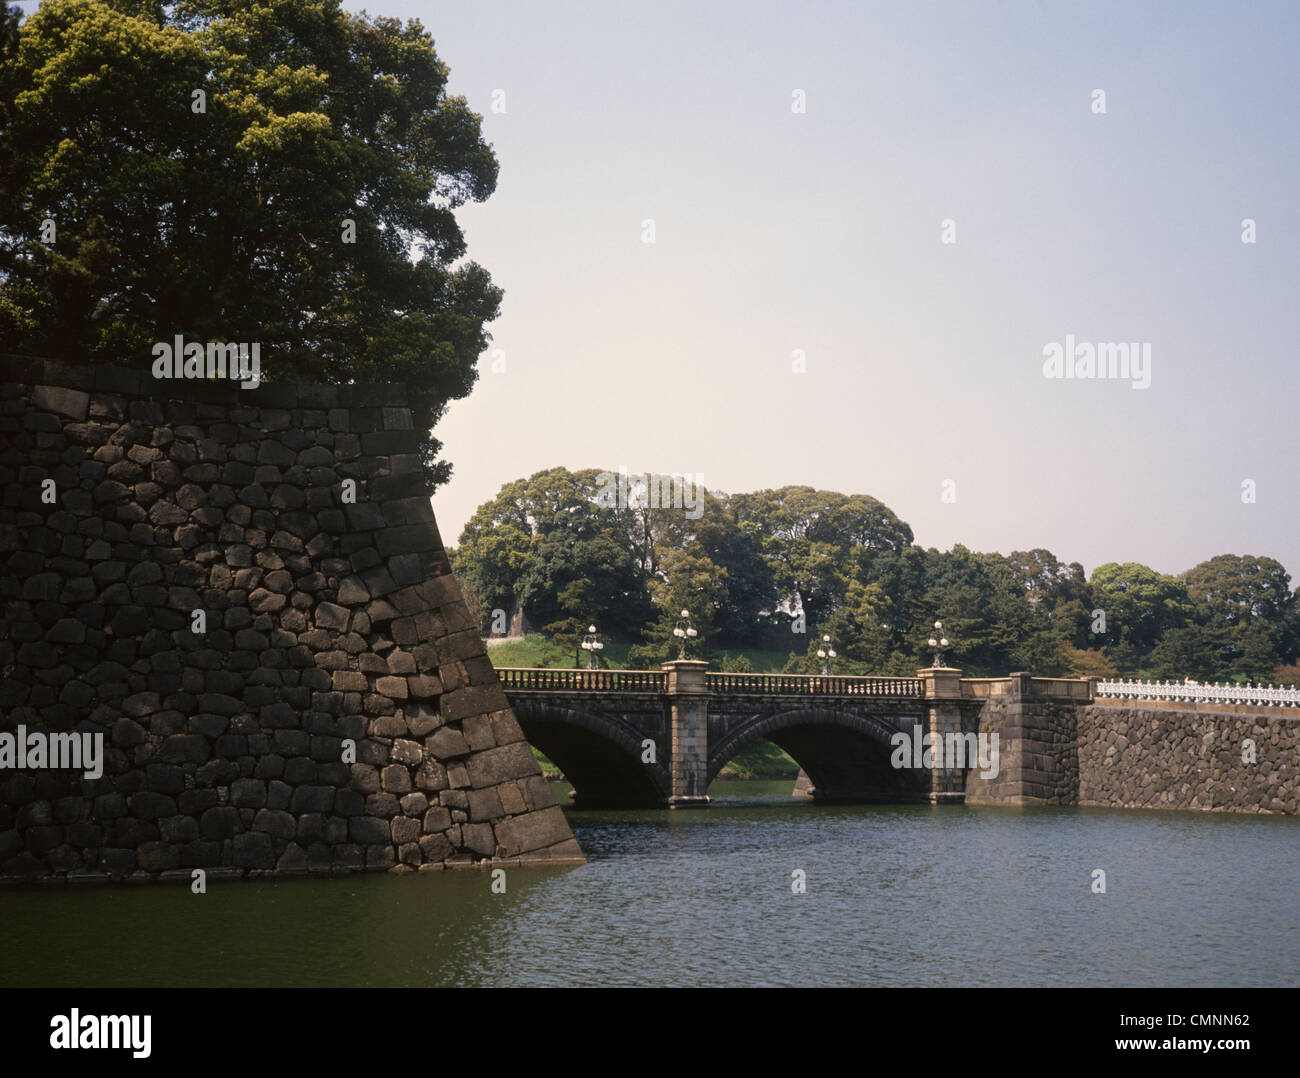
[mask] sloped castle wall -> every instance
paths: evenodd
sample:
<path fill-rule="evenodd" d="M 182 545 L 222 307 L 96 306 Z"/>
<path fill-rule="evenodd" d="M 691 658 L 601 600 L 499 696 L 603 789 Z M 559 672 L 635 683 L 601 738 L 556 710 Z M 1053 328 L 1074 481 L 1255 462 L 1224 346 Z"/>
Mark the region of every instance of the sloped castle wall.
<path fill-rule="evenodd" d="M 103 774 L 10 764 L 0 770 L 0 878 L 82 879 L 188 875 L 196 867 L 233 873 L 381 870 L 524 860 L 581 863 L 582 855 L 521 733 L 449 568 L 433 515 L 403 387 L 261 386 L 156 380 L 144 374 L 0 356 L 0 735 L 73 733 L 103 738 Z"/>

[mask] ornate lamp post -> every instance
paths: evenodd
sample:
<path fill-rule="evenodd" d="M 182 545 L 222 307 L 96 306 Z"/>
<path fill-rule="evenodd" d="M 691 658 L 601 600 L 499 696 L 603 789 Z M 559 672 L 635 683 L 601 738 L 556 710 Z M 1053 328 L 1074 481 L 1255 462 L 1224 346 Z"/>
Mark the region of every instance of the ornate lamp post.
<path fill-rule="evenodd" d="M 930 647 L 936 649 L 933 664 L 937 668 L 945 666 L 943 650 L 950 646 L 947 638 L 941 635 L 942 623 L 936 619 L 934 626 L 934 634 L 929 638 L 928 643 Z"/>
<path fill-rule="evenodd" d="M 596 627 L 592 624 L 588 629 L 587 634 L 581 643 L 581 647 L 588 652 L 587 670 L 597 670 L 597 653 L 603 649 L 604 645 L 598 640 Z"/>
<path fill-rule="evenodd" d="M 831 672 L 831 661 L 838 656 L 831 644 L 831 639 L 829 635 L 823 635 L 822 640 L 822 645 L 816 652 L 817 657 L 822 660 L 822 676 L 830 676 Z"/>
<path fill-rule="evenodd" d="M 686 650 L 687 640 L 697 638 L 697 631 L 689 623 L 690 616 L 688 610 L 683 609 L 680 617 L 673 630 L 673 635 L 681 640 L 678 660 L 686 660 Z"/>

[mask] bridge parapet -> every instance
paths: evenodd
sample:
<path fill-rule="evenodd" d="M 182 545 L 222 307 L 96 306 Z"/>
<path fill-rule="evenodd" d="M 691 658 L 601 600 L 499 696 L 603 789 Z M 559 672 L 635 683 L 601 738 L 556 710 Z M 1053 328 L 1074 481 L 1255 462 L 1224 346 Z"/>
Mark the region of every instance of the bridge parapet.
<path fill-rule="evenodd" d="M 496 670 L 502 686 L 507 692 L 580 692 L 585 691 L 662 694 L 667 692 L 667 674 L 662 671 L 641 671 L 532 668 L 511 668 L 501 667 Z"/>
<path fill-rule="evenodd" d="M 1030 696 L 1089 703 L 1094 695 L 1092 678 L 1071 679 L 1030 677 L 1028 680 Z"/>
<path fill-rule="evenodd" d="M 731 695 L 798 696 L 884 696 L 919 698 L 924 694 L 921 678 L 833 676 L 739 673 L 708 673 L 705 679 L 706 687 L 714 693 Z"/>
<path fill-rule="evenodd" d="M 922 678 L 869 676 L 871 677 L 735 673 L 706 673 L 704 679 L 705 692 L 723 695 L 804 696 L 866 696 L 920 698 L 924 695 Z M 620 692 L 665 693 L 670 691 L 668 671 L 561 669 L 555 668 L 501 668 L 496 669 L 503 688 L 510 692 Z"/>
<path fill-rule="evenodd" d="M 1091 702 L 1095 693 L 1093 679 L 1038 678 L 1021 673 L 1015 673 L 1003 678 L 961 678 L 961 693 L 964 698 L 984 699 L 1008 696 L 1022 697 L 1027 696 L 1077 702 Z"/>

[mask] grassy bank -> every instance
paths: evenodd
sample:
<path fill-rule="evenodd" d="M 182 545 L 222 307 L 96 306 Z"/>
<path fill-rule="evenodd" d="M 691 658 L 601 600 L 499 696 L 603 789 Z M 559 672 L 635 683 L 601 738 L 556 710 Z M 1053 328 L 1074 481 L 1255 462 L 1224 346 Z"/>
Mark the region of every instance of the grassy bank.
<path fill-rule="evenodd" d="M 499 639 L 488 638 L 486 642 L 488 655 L 495 667 L 534 667 L 572 668 L 576 664 L 573 650 L 560 648 L 540 634 L 531 634 L 523 638 Z M 607 642 L 601 655 L 611 668 L 625 669 L 629 645 Z M 586 667 L 586 653 L 582 653 L 577 666 Z"/>

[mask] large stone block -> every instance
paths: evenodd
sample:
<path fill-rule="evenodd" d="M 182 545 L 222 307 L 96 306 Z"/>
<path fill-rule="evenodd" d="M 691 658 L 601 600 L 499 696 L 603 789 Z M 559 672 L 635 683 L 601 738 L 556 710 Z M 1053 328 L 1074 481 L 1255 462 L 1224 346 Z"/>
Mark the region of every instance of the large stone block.
<path fill-rule="evenodd" d="M 179 849 L 170 842 L 154 841 L 141 844 L 137 851 L 138 866 L 144 871 L 154 874 L 176 868 L 180 862 Z"/>
<path fill-rule="evenodd" d="M 234 836 L 233 845 L 233 862 L 236 867 L 254 869 L 271 869 L 275 867 L 276 860 L 271 835 L 259 832 L 250 832 Z"/>
<path fill-rule="evenodd" d="M 572 833 L 559 806 L 550 808 L 507 819 L 495 825 L 495 837 L 504 850 L 503 856 L 511 857 L 538 851 L 572 838 Z"/>
<path fill-rule="evenodd" d="M 508 780 L 540 775 L 540 769 L 526 741 L 486 750 L 469 755 L 465 761 L 471 786 L 476 789 L 497 785 Z"/>
<path fill-rule="evenodd" d="M 467 823 L 462 825 L 462 845 L 481 857 L 490 857 L 494 854 L 496 847 L 496 841 L 492 827 L 489 823 Z"/>
<path fill-rule="evenodd" d="M 470 790 L 468 795 L 470 820 L 475 821 L 494 821 L 505 815 L 503 804 L 495 786 L 479 790 Z"/>
<path fill-rule="evenodd" d="M 36 407 L 78 420 L 86 418 L 91 398 L 87 392 L 64 387 L 40 385 L 35 387 L 32 393 L 32 403 Z"/>

